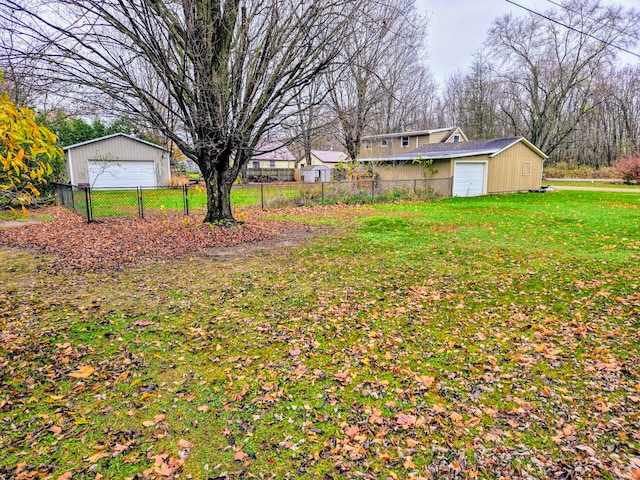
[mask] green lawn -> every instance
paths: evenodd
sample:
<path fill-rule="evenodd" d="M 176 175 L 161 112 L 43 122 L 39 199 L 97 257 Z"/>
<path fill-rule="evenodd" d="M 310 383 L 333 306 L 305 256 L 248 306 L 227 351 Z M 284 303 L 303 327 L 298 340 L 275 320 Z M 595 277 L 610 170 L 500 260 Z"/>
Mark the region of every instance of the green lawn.
<path fill-rule="evenodd" d="M 72 273 L 51 270 L 46 257 L 0 248 L 0 477 L 72 478 L 172 478 L 335 478 L 632 478 L 640 447 L 640 195 L 590 192 L 557 192 L 480 197 L 335 210 L 273 211 L 272 216 L 305 221 L 324 232 L 303 245 L 244 258 L 184 260 L 142 265 L 122 272 Z"/>
<path fill-rule="evenodd" d="M 426 185 L 418 183 L 417 187 L 384 190 L 379 185 L 376 192 L 372 192 L 368 182 L 363 182 L 364 186 L 349 185 L 336 182 L 322 185 L 298 183 L 251 185 L 237 185 L 233 187 L 231 197 L 232 207 L 236 209 L 252 206 L 263 206 L 267 208 L 278 208 L 286 206 L 293 206 L 344 203 L 363 204 L 375 202 L 380 203 L 411 199 L 430 199 L 436 195 L 435 190 Z M 107 190 L 93 189 L 91 195 L 92 214 L 94 218 L 123 215 L 136 216 L 139 212 L 138 189 L 122 190 Z M 162 211 L 185 211 L 184 191 L 180 188 L 142 189 L 143 214 Z M 191 186 L 188 190 L 188 207 L 190 211 L 206 208 L 206 193 L 204 188 Z M 84 194 L 80 193 L 75 195 L 76 211 L 84 214 L 86 210 Z M 408 186 L 415 184 L 407 181 Z"/>
<path fill-rule="evenodd" d="M 94 216 L 137 215 L 138 211 L 138 193 L 136 189 L 130 190 L 93 190 L 91 197 L 92 209 Z M 150 189 L 142 191 L 143 204 L 145 211 L 185 211 L 185 200 L 182 188 L 173 189 Z M 260 187 L 234 187 L 232 191 L 232 204 L 238 208 L 260 204 Z M 206 193 L 204 188 L 191 186 L 188 191 L 188 207 L 192 210 L 206 207 Z"/>
<path fill-rule="evenodd" d="M 567 186 L 590 187 L 614 188 L 627 189 L 635 189 L 640 188 L 640 185 L 630 185 L 622 183 L 610 181 L 596 181 L 592 182 L 588 180 L 580 181 L 553 181 L 543 180 L 542 185 L 545 186 Z"/>

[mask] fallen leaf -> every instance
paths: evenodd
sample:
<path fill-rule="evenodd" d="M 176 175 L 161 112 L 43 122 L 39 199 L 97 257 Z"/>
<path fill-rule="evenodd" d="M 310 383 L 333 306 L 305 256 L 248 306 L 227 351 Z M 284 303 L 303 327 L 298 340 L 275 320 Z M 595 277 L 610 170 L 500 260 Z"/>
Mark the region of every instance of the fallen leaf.
<path fill-rule="evenodd" d="M 76 370 L 70 373 L 68 373 L 68 376 L 79 379 L 85 379 L 92 375 L 95 371 L 93 367 L 89 365 L 85 365 L 80 367 Z"/>
<path fill-rule="evenodd" d="M 245 460 L 248 456 L 245 452 L 241 451 L 239 451 L 234 454 L 234 461 L 241 461 Z"/>
<path fill-rule="evenodd" d="M 178 446 L 182 449 L 191 449 L 193 448 L 193 444 L 190 442 L 184 439 L 180 439 L 178 443 Z"/>
<path fill-rule="evenodd" d="M 426 387 L 430 387 L 434 382 L 436 377 L 424 375 L 416 375 L 415 380 L 419 383 L 420 383 Z"/>

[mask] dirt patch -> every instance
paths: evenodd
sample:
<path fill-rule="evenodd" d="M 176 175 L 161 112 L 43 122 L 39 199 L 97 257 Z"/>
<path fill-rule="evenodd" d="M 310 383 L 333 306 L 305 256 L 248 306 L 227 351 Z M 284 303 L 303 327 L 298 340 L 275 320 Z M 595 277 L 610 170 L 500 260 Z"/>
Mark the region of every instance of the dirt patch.
<path fill-rule="evenodd" d="M 265 240 L 247 244 L 218 248 L 214 248 L 202 249 L 201 255 L 210 258 L 230 258 L 263 255 L 271 255 L 276 250 L 283 248 L 289 248 L 298 246 L 307 241 L 321 234 L 319 230 L 312 231 L 294 231 L 285 233 L 273 239 Z"/>

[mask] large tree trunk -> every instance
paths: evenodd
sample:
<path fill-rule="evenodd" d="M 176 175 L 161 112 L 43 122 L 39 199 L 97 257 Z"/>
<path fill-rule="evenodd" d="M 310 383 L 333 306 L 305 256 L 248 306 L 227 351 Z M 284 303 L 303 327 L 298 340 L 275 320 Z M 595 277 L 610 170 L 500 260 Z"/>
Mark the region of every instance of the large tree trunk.
<path fill-rule="evenodd" d="M 221 171 L 215 168 L 210 169 L 204 175 L 207 197 L 207 211 L 204 222 L 226 226 L 232 226 L 237 223 L 233 216 L 231 208 L 231 190 L 234 180 L 231 168 L 228 167 Z"/>

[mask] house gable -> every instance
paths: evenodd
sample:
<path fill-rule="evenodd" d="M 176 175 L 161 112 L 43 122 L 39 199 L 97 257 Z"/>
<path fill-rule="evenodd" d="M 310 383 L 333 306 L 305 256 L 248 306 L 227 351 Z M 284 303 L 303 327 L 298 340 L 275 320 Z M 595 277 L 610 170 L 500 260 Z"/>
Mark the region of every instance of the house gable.
<path fill-rule="evenodd" d="M 362 137 L 360 153 L 361 158 L 369 158 L 401 154 L 412 151 L 425 145 L 443 142 L 456 137 L 459 141 L 467 141 L 467 138 L 459 127 L 448 127 L 435 129 L 415 131 L 409 131 L 376 135 L 371 135 Z"/>
<path fill-rule="evenodd" d="M 248 168 L 259 169 L 267 169 L 271 168 L 284 169 L 292 169 L 296 167 L 297 159 L 291 152 L 286 145 L 276 142 L 270 142 L 257 146 L 254 154 L 250 159 L 248 163 Z"/>

